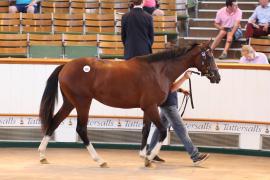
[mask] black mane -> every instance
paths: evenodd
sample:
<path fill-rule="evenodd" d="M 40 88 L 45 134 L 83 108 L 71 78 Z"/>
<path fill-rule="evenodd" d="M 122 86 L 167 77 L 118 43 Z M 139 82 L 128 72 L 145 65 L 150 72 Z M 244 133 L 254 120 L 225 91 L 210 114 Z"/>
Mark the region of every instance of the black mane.
<path fill-rule="evenodd" d="M 190 46 L 182 48 L 175 48 L 168 50 L 167 50 L 160 52 L 148 55 L 143 56 L 139 57 L 142 58 L 148 61 L 149 62 L 156 62 L 170 59 L 172 60 L 184 55 L 188 52 L 190 51 L 198 45 L 200 44 L 195 43 Z"/>

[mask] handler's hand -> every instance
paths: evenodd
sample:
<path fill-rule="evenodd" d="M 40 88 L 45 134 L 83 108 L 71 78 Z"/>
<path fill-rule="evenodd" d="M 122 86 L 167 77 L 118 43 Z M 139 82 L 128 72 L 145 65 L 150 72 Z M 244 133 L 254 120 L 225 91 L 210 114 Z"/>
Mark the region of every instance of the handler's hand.
<path fill-rule="evenodd" d="M 186 71 L 184 75 L 185 80 L 186 79 L 189 79 L 191 77 L 192 73 L 191 71 Z"/>
<path fill-rule="evenodd" d="M 190 94 L 191 93 L 187 90 L 183 89 L 181 89 L 181 91 L 184 95 L 189 96 Z"/>

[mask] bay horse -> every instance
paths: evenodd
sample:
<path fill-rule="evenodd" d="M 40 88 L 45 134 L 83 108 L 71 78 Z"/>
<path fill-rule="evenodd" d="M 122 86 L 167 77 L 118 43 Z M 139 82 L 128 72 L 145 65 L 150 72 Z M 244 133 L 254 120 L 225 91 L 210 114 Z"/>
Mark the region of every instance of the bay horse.
<path fill-rule="evenodd" d="M 90 106 L 93 98 L 106 105 L 119 108 L 140 108 L 144 111 L 141 148 L 140 154 L 145 156 L 145 167 L 151 166 L 151 161 L 158 153 L 161 147 L 161 144 L 167 135 L 167 132 L 161 123 L 158 108 L 167 98 L 171 86 L 176 79 L 189 68 L 195 67 L 200 71 L 202 75 L 207 77 L 211 83 L 219 83 L 220 77 L 217 66 L 216 66 L 211 48 L 209 46 L 210 41 L 202 44 L 195 44 L 186 48 L 176 48 L 153 54 L 144 56 L 135 57 L 128 61 L 101 60 L 96 58 L 79 58 L 57 67 L 49 77 L 41 100 L 39 116 L 42 124 L 42 128 L 45 134 L 38 149 L 41 163 L 48 163 L 45 154 L 46 148 L 49 140 L 55 130 L 59 125 L 70 113 L 75 107 L 77 112 L 77 125 L 76 130 L 94 161 L 98 162 L 100 167 L 106 167 L 107 163 L 98 155 L 88 138 L 87 133 L 87 126 Z M 151 152 L 146 152 L 147 140 L 150 130 L 151 122 L 153 122 L 160 132 L 160 137 L 159 142 Z M 54 116 L 55 100 L 57 99 L 58 85 L 58 81 L 64 102 L 58 112 Z"/>

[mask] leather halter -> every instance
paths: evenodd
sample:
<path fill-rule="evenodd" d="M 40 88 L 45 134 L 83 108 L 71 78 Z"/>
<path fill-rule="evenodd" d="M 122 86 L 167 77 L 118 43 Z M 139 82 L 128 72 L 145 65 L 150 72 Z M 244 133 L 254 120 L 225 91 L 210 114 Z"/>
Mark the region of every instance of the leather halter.
<path fill-rule="evenodd" d="M 202 72 L 201 75 L 204 76 L 211 77 L 215 75 L 210 71 L 212 71 L 211 69 L 211 65 L 210 61 L 212 58 L 213 57 L 209 56 L 207 52 L 211 51 L 213 51 L 209 48 L 205 50 L 203 49 L 202 48 L 200 55 L 201 53 L 201 57 L 202 65 L 204 68 L 206 65 L 206 72 Z M 218 69 L 213 69 L 216 70 Z"/>

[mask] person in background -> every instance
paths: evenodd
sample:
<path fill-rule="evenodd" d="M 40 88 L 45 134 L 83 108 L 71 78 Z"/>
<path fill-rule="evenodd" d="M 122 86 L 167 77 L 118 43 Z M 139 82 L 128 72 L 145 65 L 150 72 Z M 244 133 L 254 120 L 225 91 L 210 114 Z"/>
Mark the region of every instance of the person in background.
<path fill-rule="evenodd" d="M 259 0 L 260 5 L 257 7 L 251 17 L 249 18 L 248 23 L 246 27 L 246 33 L 247 45 L 249 41 L 249 38 L 254 37 L 266 36 L 270 34 L 270 5 L 269 0 Z"/>
<path fill-rule="evenodd" d="M 164 14 L 164 11 L 161 10 L 157 8 L 157 4 L 156 0 L 144 0 L 143 6 L 143 10 L 147 12 L 152 15 L 161 16 L 165 15 Z"/>
<path fill-rule="evenodd" d="M 240 63 L 255 64 L 269 64 L 267 57 L 264 53 L 256 52 L 252 47 L 248 45 L 244 45 L 241 52 L 242 56 L 240 60 Z"/>
<path fill-rule="evenodd" d="M 226 43 L 223 51 L 219 58 L 220 59 L 225 59 L 227 58 L 227 54 L 233 40 L 238 40 L 242 37 L 242 33 L 240 25 L 240 22 L 242 18 L 242 12 L 238 7 L 236 0 L 226 0 L 226 7 L 224 7 L 217 11 L 215 22 L 214 24 L 215 26 L 219 31 L 219 32 L 211 46 L 213 50 L 219 45 L 222 39 L 226 36 Z"/>
<path fill-rule="evenodd" d="M 189 95 L 188 91 L 181 88 L 180 88 L 185 81 L 190 78 L 190 77 L 192 73 L 191 71 L 186 71 L 183 76 L 179 78 L 174 82 L 172 86 L 169 94 L 166 100 L 160 107 L 160 115 L 162 124 L 167 128 L 170 126 L 172 126 L 177 136 L 181 141 L 183 143 L 186 150 L 189 153 L 190 157 L 195 165 L 198 165 L 205 161 L 209 156 L 209 154 L 205 153 L 200 153 L 197 148 L 198 147 L 195 147 L 190 138 L 188 132 L 184 123 L 178 111 L 178 104 L 177 91 L 179 91 L 185 94 L 185 95 Z M 159 135 L 159 131 L 156 127 L 155 129 L 149 146 L 149 149 L 151 152 L 158 142 L 160 134 Z M 158 156 L 157 156 L 152 160 L 157 161 L 163 162 L 166 160 L 164 160 Z"/>
<path fill-rule="evenodd" d="M 16 13 L 20 12 L 25 13 L 36 13 L 37 9 L 37 4 L 38 0 L 16 0 L 16 1 L 15 5 L 13 5 L 9 6 L 9 13 Z"/>
<path fill-rule="evenodd" d="M 147 13 L 143 11 L 143 0 L 133 0 L 134 7 L 127 13 L 122 16 L 121 37 L 124 47 L 124 59 L 127 60 L 133 57 L 138 56 L 150 54 L 152 53 L 152 45 L 154 41 L 154 37 L 153 20 L 152 16 Z"/>

